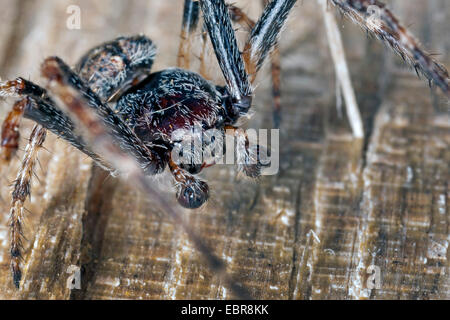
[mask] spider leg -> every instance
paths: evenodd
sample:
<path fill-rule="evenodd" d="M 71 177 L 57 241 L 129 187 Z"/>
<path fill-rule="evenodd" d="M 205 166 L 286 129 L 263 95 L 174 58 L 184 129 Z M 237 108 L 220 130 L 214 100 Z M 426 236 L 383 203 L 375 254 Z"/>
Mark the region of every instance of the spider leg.
<path fill-rule="evenodd" d="M 190 174 L 185 170 L 181 169 L 171 158 L 169 162 L 169 167 L 172 174 L 174 178 L 177 183 L 177 199 L 180 204 L 186 208 L 195 209 L 200 207 L 208 200 L 209 194 L 209 188 L 207 184 L 203 181 Z"/>
<path fill-rule="evenodd" d="M 261 67 L 265 59 L 275 46 L 277 42 L 277 38 L 285 22 L 290 11 L 296 2 L 296 0 L 272 0 L 266 7 L 262 15 L 253 29 L 250 37 L 244 48 L 243 55 L 246 67 L 246 70 L 250 77 L 252 82 L 255 80 L 257 73 Z"/>
<path fill-rule="evenodd" d="M 13 106 L 12 110 L 8 114 L 2 125 L 1 136 L 1 159 L 6 162 L 9 162 L 16 153 L 19 146 L 19 141 L 20 137 L 19 128 L 22 117 L 27 104 L 31 103 L 30 99 L 26 97 L 16 102 Z"/>
<path fill-rule="evenodd" d="M 241 54 L 238 47 L 228 10 L 223 0 L 201 0 L 200 3 L 205 23 L 220 67 L 224 76 L 231 99 L 236 113 L 246 113 L 251 106 L 252 94 L 252 90 Z"/>
<path fill-rule="evenodd" d="M 23 117 L 30 119 L 38 123 L 58 136 L 64 139 L 83 152 L 95 160 L 99 165 L 107 170 L 110 170 L 104 162 L 94 153 L 88 148 L 82 138 L 74 132 L 74 126 L 71 120 L 65 114 L 55 107 L 55 103 L 49 97 L 46 90 L 29 81 L 19 77 L 17 79 L 0 83 L 0 96 L 9 97 L 19 97 L 22 99 L 17 102 L 12 110 L 5 120 L 2 126 L 2 153 L 4 158 L 8 159 L 8 157 L 14 153 L 20 136 L 19 129 L 20 118 Z"/>
<path fill-rule="evenodd" d="M 199 72 L 202 77 L 208 80 L 212 79 L 211 78 L 208 74 L 207 70 L 206 69 L 206 65 L 207 45 L 207 39 L 208 33 L 206 25 L 203 22 L 201 35 L 202 45 L 199 58 L 200 62 Z"/>
<path fill-rule="evenodd" d="M 274 125 L 277 129 L 280 125 L 281 119 L 281 98 L 280 83 L 281 85 L 280 76 L 281 71 L 280 60 L 280 54 L 279 49 L 276 43 L 271 53 L 271 71 L 272 85 L 273 107 L 273 117 Z M 233 5 L 229 5 L 230 18 L 235 22 L 246 28 L 249 32 L 253 29 L 256 23 L 244 12 L 239 8 Z M 262 0 L 263 5 L 265 6 L 270 2 L 267 0 Z"/>
<path fill-rule="evenodd" d="M 184 0 L 184 10 L 183 15 L 182 28 L 180 36 L 181 40 L 180 41 L 178 54 L 177 59 L 177 66 L 185 69 L 189 69 L 190 61 L 190 54 L 191 44 L 193 40 L 193 36 L 198 24 L 200 10 L 198 1 L 192 0 Z"/>
<path fill-rule="evenodd" d="M 233 136 L 237 139 L 236 149 L 237 157 L 238 171 L 244 173 L 247 177 L 254 178 L 258 178 L 261 174 L 262 167 L 270 165 L 270 163 L 262 163 L 260 156 L 262 149 L 262 147 L 258 145 L 252 145 L 248 136 L 243 129 L 232 126 L 225 126 L 226 134 Z"/>
<path fill-rule="evenodd" d="M 279 128 L 282 119 L 281 106 L 281 71 L 280 52 L 278 46 L 275 46 L 271 54 L 271 69 L 272 87 L 273 109 L 273 119 L 275 128 Z"/>
<path fill-rule="evenodd" d="M 76 67 L 82 81 L 78 79 L 73 81 L 80 83 L 84 81 L 97 95 L 102 102 L 109 101 L 132 85 L 138 82 L 150 73 L 156 49 L 151 40 L 144 36 L 139 35 L 130 37 L 120 37 L 114 40 L 100 45 L 88 51 L 80 60 Z M 22 115 L 39 123 L 54 133 L 63 138 L 95 160 L 103 168 L 109 170 L 107 166 L 97 155 L 87 148 L 82 138 L 74 132 L 74 126 L 70 119 L 59 110 L 48 96 L 46 90 L 22 78 L 18 78 L 12 81 L 0 82 L 0 97 L 4 96 L 8 97 L 13 96 L 28 97 L 26 107 L 19 110 L 24 103 L 16 104 L 3 124 L 1 142 L 3 158 L 8 159 L 14 153 L 19 137 L 18 127 Z M 92 105 L 96 108 L 96 102 L 94 98 Z M 121 120 L 117 117 L 111 121 Z"/>
<path fill-rule="evenodd" d="M 342 90 L 352 131 L 355 138 L 362 139 L 364 136 L 363 124 L 357 103 L 355 93 L 351 81 L 350 75 L 345 56 L 345 50 L 342 41 L 340 32 L 333 13 L 328 10 L 327 5 L 327 0 L 319 0 L 319 3 L 322 8 L 325 26 L 326 28 L 328 41 L 335 69 L 336 76 L 338 81 L 336 82 L 337 90 Z"/>
<path fill-rule="evenodd" d="M 79 76 L 100 99 L 102 102 L 111 101 L 117 97 L 131 86 L 138 83 L 150 74 L 156 52 L 156 47 L 150 39 L 143 35 L 138 35 L 129 37 L 120 37 L 108 42 L 102 44 L 89 50 L 79 61 L 75 69 L 76 72 Z"/>
<path fill-rule="evenodd" d="M 410 32 L 400 23 L 398 18 L 387 8 L 385 4 L 377 0 L 330 0 L 334 5 L 338 7 L 341 12 L 368 32 L 387 44 L 409 64 L 415 68 L 417 72 L 421 72 L 430 82 L 433 81 L 450 99 L 449 74 L 445 67 L 437 62 L 422 48 L 420 44 Z"/>
<path fill-rule="evenodd" d="M 154 188 L 153 184 L 144 173 L 141 163 L 135 152 L 128 152 L 119 147 L 123 142 L 120 137 L 113 133 L 101 118 L 100 114 L 90 106 L 90 97 L 86 96 L 83 92 L 75 88 L 72 83 L 66 83 L 66 75 L 67 70 L 61 68 L 61 64 L 53 58 L 48 58 L 42 66 L 42 75 L 49 80 L 48 86 L 52 92 L 61 101 L 61 107 L 72 117 L 79 127 L 84 137 L 98 154 L 101 154 L 106 159 L 111 162 L 112 166 L 121 172 L 126 172 L 128 181 L 142 188 L 150 198 L 166 212 L 173 219 L 175 224 L 181 225 L 199 252 L 202 253 L 212 271 L 215 273 L 226 286 L 232 290 L 237 297 L 249 299 L 251 297 L 246 289 L 239 285 L 227 274 L 225 263 L 214 255 L 211 250 L 185 221 L 181 216 Z"/>
<path fill-rule="evenodd" d="M 22 273 L 20 264 L 22 256 L 22 241 L 23 235 L 22 231 L 24 207 L 24 203 L 30 194 L 31 184 L 34 167 L 37 161 L 39 151 L 46 137 L 46 129 L 39 125 L 35 125 L 33 129 L 27 146 L 25 150 L 25 154 L 21 166 L 14 184 L 14 188 L 12 194 L 12 200 L 11 204 L 9 225 L 10 229 L 10 255 L 11 259 L 10 263 L 14 284 L 18 289 L 22 277 Z"/>

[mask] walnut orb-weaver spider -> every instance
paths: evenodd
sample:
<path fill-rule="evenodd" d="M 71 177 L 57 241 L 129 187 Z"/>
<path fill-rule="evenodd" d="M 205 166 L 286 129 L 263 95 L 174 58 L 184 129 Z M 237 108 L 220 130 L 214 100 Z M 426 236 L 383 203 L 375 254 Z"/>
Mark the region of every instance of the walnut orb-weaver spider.
<path fill-rule="evenodd" d="M 180 69 L 169 69 L 151 74 L 151 68 L 155 53 L 152 41 L 144 36 L 122 37 L 90 50 L 79 62 L 75 73 L 59 58 L 48 58 L 42 66 L 43 77 L 49 80 L 49 92 L 22 78 L 1 84 L 0 95 L 21 97 L 6 122 L 2 142 L 5 158 L 9 158 L 17 147 L 17 126 L 21 115 L 34 120 L 44 127 L 36 127 L 33 132 L 28 155 L 29 162 L 25 163 L 19 184 L 14 193 L 11 215 L 11 250 L 14 281 L 18 287 L 21 274 L 19 269 L 21 222 L 21 206 L 28 195 L 33 163 L 45 136 L 45 128 L 59 135 L 90 156 L 107 169 L 123 171 L 126 166 L 110 159 L 114 152 L 130 154 L 147 175 L 159 173 L 168 165 L 180 187 L 176 197 L 183 206 L 193 208 L 201 206 L 209 197 L 207 184 L 194 176 L 204 166 L 182 166 L 171 161 L 169 151 L 176 142 L 168 140 L 172 129 L 193 125 L 198 120 L 207 128 L 221 128 L 232 127 L 243 114 L 247 113 L 251 105 L 253 91 L 252 83 L 265 59 L 275 45 L 277 36 L 296 1 L 281 0 L 271 2 L 255 26 L 241 56 L 237 46 L 228 11 L 223 1 L 186 1 L 186 8 L 190 7 L 186 27 L 194 27 L 199 15 L 198 4 L 202 10 L 209 35 L 226 81 L 226 86 L 213 86 L 198 74 Z M 388 11 L 383 11 L 386 25 L 375 30 L 372 25 L 367 29 L 385 40 L 408 61 L 437 84 L 448 94 L 448 76 L 445 70 L 422 51 L 416 42 Z M 331 1 L 358 22 L 364 25 L 368 6 L 375 4 L 384 9 L 379 1 L 340 1 Z M 248 175 L 257 177 L 260 167 L 259 163 L 242 167 Z M 106 103 L 111 101 L 118 101 L 112 111 Z M 86 129 L 86 133 L 78 133 L 77 126 Z M 92 115 L 100 116 L 103 122 L 98 122 Z M 115 142 L 121 149 L 114 149 L 111 142 Z M 95 136 L 108 137 L 102 142 Z M 161 112 L 153 113 L 157 105 Z M 103 125 L 110 129 L 103 131 Z"/>

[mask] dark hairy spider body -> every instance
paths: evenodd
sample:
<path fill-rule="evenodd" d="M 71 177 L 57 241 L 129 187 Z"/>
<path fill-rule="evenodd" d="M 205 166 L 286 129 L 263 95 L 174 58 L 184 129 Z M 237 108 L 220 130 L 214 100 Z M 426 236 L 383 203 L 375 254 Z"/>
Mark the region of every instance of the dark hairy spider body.
<path fill-rule="evenodd" d="M 176 180 L 185 185 L 178 193 L 178 200 L 184 207 L 193 208 L 199 208 L 208 198 L 208 186 L 200 180 L 188 182 L 184 183 L 181 168 L 192 174 L 198 174 L 207 163 L 179 163 L 179 170 L 169 156 L 174 146 L 182 142 L 172 138 L 174 132 L 179 129 L 190 131 L 195 126 L 199 126 L 202 130 L 219 129 L 225 134 L 224 129 L 225 125 L 233 125 L 239 118 L 231 112 L 228 97 L 220 92 L 227 92 L 225 87 L 216 87 L 201 77 L 197 73 L 177 68 L 173 68 L 151 74 L 138 85 L 131 88 L 118 99 L 115 110 L 127 124 L 145 144 L 162 146 L 161 151 L 161 157 L 162 161 L 160 165 L 162 169 L 169 163 Z"/>
<path fill-rule="evenodd" d="M 238 150 L 237 158 L 243 159 L 240 169 L 249 177 L 259 177 L 263 165 L 259 158 L 260 147 L 250 148 L 247 135 L 235 125 L 242 115 L 247 114 L 252 105 L 254 81 L 266 58 L 271 54 L 275 111 L 279 116 L 279 77 L 280 69 L 275 48 L 278 36 L 296 0 L 272 0 L 266 7 L 259 20 L 255 23 L 234 6 L 225 4 L 224 0 L 186 0 L 184 12 L 178 61 L 178 67 L 151 73 L 157 46 L 144 35 L 120 37 L 89 50 L 72 69 L 58 57 L 47 58 L 41 66 L 41 73 L 47 84 L 45 89 L 23 78 L 0 83 L 0 96 L 19 98 L 2 127 L 2 155 L 8 161 L 18 146 L 18 129 L 21 117 L 29 118 L 39 124 L 33 131 L 19 175 L 15 183 L 10 215 L 11 241 L 11 267 L 15 286 L 19 287 L 21 276 L 20 264 L 23 205 L 29 195 L 33 166 L 48 129 L 89 156 L 99 165 L 112 173 L 127 173 L 130 181 L 136 183 L 150 195 L 154 194 L 151 183 L 145 177 L 160 173 L 168 167 L 175 181 L 177 201 L 184 207 L 193 209 L 202 206 L 209 197 L 209 186 L 195 175 L 208 165 L 204 163 L 177 163 L 172 157 L 172 151 L 181 141 L 172 134 L 179 129 L 191 130 L 198 125 L 202 130 L 217 129 L 223 135 L 230 133 L 244 140 L 244 147 Z M 384 6 L 377 1 L 361 0 L 357 1 L 331 0 L 339 9 L 382 40 L 387 42 L 403 57 L 430 80 L 435 82 L 448 96 L 448 72 L 423 51 L 415 41 Z M 203 16 L 203 40 L 208 34 L 225 81 L 225 86 L 216 85 L 209 81 L 202 70 L 200 74 L 186 70 L 189 65 L 189 43 L 198 24 L 200 12 Z M 211 268 L 221 275 L 225 283 L 240 297 L 248 297 L 247 293 L 226 275 L 225 266 L 182 220 L 177 212 L 163 200 L 156 198 L 168 214 L 182 226 L 200 252 L 204 253 Z M 231 21 L 247 25 L 251 31 L 242 53 L 238 46 Z M 379 24 L 374 26 L 368 22 L 370 5 L 378 5 L 381 11 Z M 204 62 L 201 55 L 201 71 Z"/>

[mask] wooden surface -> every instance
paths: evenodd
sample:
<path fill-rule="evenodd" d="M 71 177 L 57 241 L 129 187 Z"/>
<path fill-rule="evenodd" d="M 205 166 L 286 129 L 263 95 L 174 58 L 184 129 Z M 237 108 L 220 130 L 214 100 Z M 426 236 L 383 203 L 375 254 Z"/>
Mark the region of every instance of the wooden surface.
<path fill-rule="evenodd" d="M 296 7 L 281 39 L 283 121 L 280 133 L 280 170 L 277 175 L 263 177 L 257 182 L 237 178 L 233 166 L 214 166 L 203 173 L 212 190 L 212 198 L 203 209 L 192 211 L 176 208 L 227 264 L 229 273 L 246 286 L 256 299 L 450 299 L 449 254 L 449 200 L 450 126 L 448 104 L 441 95 L 431 97 L 429 87 L 380 44 L 367 38 L 361 30 L 341 20 L 352 76 L 365 123 L 366 141 L 353 141 L 345 115 L 340 117 L 335 108 L 334 74 L 318 7 L 312 0 Z M 234 297 L 207 267 L 182 230 L 147 200 L 145 194 L 91 166 L 91 160 L 49 133 L 33 187 L 31 201 L 27 202 L 26 254 L 24 258 L 24 279 L 20 291 L 13 288 L 9 270 L 7 223 L 10 197 L 10 183 L 14 178 L 20 159 L 1 169 L 0 218 L 0 299 L 226 299 Z M 122 34 L 145 33 L 157 43 L 159 50 L 153 70 L 158 70 L 175 65 L 182 6 L 182 0 L 119 1 L 62 1 L 0 0 L 0 74 L 2 78 L 25 77 L 40 83 L 39 65 L 46 56 L 57 54 L 72 65 L 91 46 Z M 447 0 L 397 0 L 393 8 L 432 52 L 440 52 L 439 60 L 450 67 L 450 41 L 449 36 L 450 6 Z M 270 78 L 265 70 L 259 78 L 254 107 L 255 113 L 247 126 L 253 128 L 271 128 Z M 81 30 L 66 29 L 67 6 L 74 3 L 81 7 Z M 68 268 L 71 264 L 82 268 L 82 290 L 67 289 Z M 378 266 L 381 274 L 381 285 L 378 290 L 367 287 L 369 266 Z M 236 3 L 256 18 L 260 9 L 258 3 L 240 0 Z M 215 81 L 222 81 L 212 54 L 209 73 Z M 29 121 L 23 121 L 22 148 L 33 124 Z M 0 102 L 0 119 L 4 118 L 11 101 Z M 168 175 L 154 179 L 156 185 L 167 185 Z M 173 190 L 167 188 L 168 198 L 174 203 Z"/>

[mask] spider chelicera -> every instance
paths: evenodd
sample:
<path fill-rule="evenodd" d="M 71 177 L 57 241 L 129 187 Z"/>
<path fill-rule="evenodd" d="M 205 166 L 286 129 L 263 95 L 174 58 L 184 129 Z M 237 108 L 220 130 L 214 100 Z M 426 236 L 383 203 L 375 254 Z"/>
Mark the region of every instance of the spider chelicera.
<path fill-rule="evenodd" d="M 224 0 L 185 0 L 184 12 L 178 61 L 179 67 L 151 73 L 156 50 L 154 43 L 144 35 L 121 37 L 93 48 L 84 55 L 73 70 L 57 57 L 46 58 L 41 67 L 42 76 L 48 81 L 46 89 L 22 78 L 10 81 L 0 82 L 0 96 L 20 98 L 14 105 L 2 127 L 2 158 L 9 160 L 18 147 L 18 126 L 22 116 L 38 123 L 33 130 L 14 189 L 10 215 L 11 241 L 11 267 L 15 285 L 19 287 L 22 274 L 20 268 L 23 205 L 30 192 L 30 184 L 34 164 L 48 130 L 64 139 L 96 161 L 102 167 L 112 172 L 126 172 L 130 181 L 135 181 L 150 194 L 155 193 L 145 176 L 159 174 L 168 166 L 177 184 L 177 200 L 183 207 L 198 208 L 208 200 L 209 186 L 196 176 L 207 164 L 176 163 L 171 156 L 171 151 L 179 142 L 170 138 L 174 130 L 200 125 L 204 129 L 232 130 L 233 134 L 241 135 L 245 134 L 235 126 L 238 120 L 251 109 L 253 93 L 252 83 L 268 55 L 272 53 L 272 71 L 276 114 L 279 115 L 279 61 L 275 50 L 278 36 L 296 0 L 273 0 L 268 4 L 256 24 L 235 6 L 225 4 Z M 377 0 L 331 0 L 340 10 L 369 32 L 387 43 L 410 64 L 449 95 L 447 70 L 431 58 L 385 6 Z M 226 86 L 214 85 L 200 74 L 186 70 L 189 66 L 189 46 L 201 13 L 204 21 L 204 38 L 209 37 L 225 80 Z M 243 298 L 247 295 L 226 274 L 224 264 L 216 258 L 173 209 L 161 200 L 164 208 L 176 221 L 182 224 L 197 248 L 205 254 L 210 266 L 223 275 L 225 282 Z M 258 177 L 262 164 L 258 158 L 258 149 L 243 148 L 240 157 L 244 162 L 241 168 L 249 177 Z M 239 50 L 231 21 L 246 25 L 251 31 L 243 52 Z M 370 10 L 375 5 L 379 10 L 379 17 L 374 23 Z"/>

